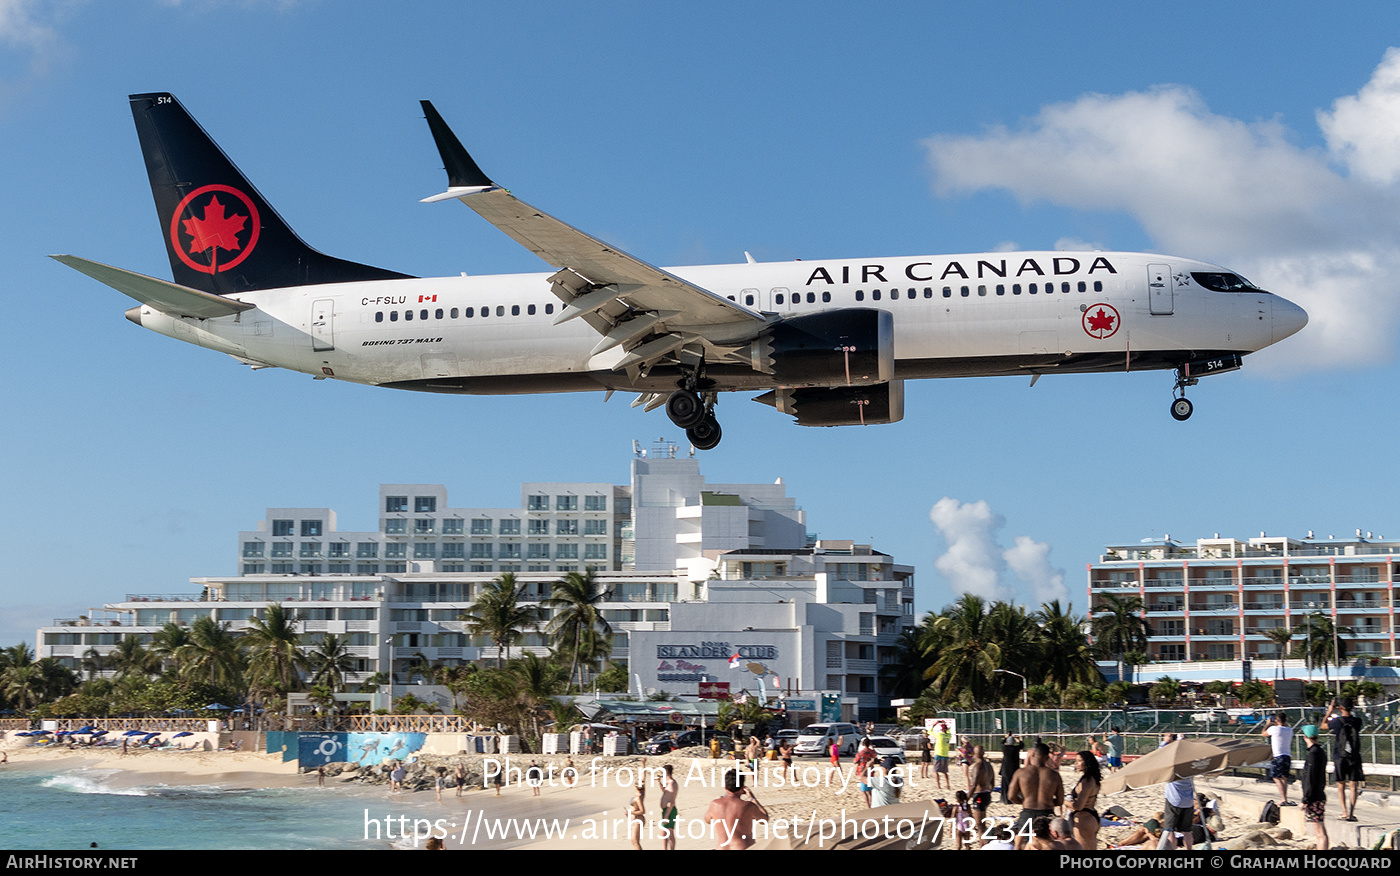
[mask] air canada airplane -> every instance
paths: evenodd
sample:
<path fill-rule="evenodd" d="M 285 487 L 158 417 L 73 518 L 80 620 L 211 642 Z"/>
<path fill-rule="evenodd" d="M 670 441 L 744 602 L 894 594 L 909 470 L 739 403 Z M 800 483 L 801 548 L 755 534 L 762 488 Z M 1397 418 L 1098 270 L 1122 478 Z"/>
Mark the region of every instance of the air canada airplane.
<path fill-rule="evenodd" d="M 1304 310 L 1222 267 L 1177 257 L 1125 252 L 1019 252 L 800 261 L 660 268 L 633 257 L 517 199 L 485 175 L 429 101 L 421 104 L 447 174 L 448 189 L 423 201 L 460 200 L 553 268 L 536 274 L 420 278 L 324 255 L 299 238 L 172 95 L 152 92 L 129 97 L 175 282 L 65 255 L 53 258 L 136 299 L 126 318 L 156 332 L 228 354 L 254 368 L 279 367 L 362 384 L 442 393 L 507 394 L 621 390 L 638 393 L 632 405 L 665 410 L 698 450 L 715 447 L 722 434 L 714 409 L 720 392 L 760 392 L 756 398 L 810 427 L 892 423 L 903 417 L 904 380 L 924 378 L 1027 375 L 1174 369 L 1171 416 L 1184 421 L 1193 412 L 1185 390 L 1203 376 L 1239 369 L 1242 357 L 1294 334 L 1308 322 Z"/>

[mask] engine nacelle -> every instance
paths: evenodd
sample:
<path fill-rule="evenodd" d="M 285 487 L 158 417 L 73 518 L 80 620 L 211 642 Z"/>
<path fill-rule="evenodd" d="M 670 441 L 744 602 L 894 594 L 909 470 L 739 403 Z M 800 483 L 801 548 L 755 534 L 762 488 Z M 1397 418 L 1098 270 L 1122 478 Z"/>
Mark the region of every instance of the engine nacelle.
<path fill-rule="evenodd" d="M 776 407 L 779 411 L 795 417 L 798 425 L 813 426 L 869 425 L 893 423 L 902 420 L 904 413 L 904 381 L 896 380 L 875 385 L 808 388 L 781 388 L 758 396 L 753 400 Z"/>
<path fill-rule="evenodd" d="M 774 376 L 776 383 L 785 386 L 853 386 L 886 383 L 894 377 L 893 315 L 887 311 L 864 308 L 849 308 L 793 317 L 779 321 L 764 331 L 750 346 L 754 370 Z"/>

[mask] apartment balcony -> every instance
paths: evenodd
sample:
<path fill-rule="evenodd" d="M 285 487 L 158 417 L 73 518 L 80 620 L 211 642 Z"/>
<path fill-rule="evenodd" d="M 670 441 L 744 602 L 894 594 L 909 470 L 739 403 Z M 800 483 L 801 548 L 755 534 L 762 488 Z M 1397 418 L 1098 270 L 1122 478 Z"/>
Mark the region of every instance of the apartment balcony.
<path fill-rule="evenodd" d="M 1239 605 L 1232 603 L 1191 603 L 1189 609 L 1192 614 L 1237 614 L 1240 610 Z"/>
<path fill-rule="evenodd" d="M 1174 603 L 1156 603 L 1145 606 L 1148 613 L 1174 613 L 1179 614 L 1183 612 L 1183 605 Z"/>

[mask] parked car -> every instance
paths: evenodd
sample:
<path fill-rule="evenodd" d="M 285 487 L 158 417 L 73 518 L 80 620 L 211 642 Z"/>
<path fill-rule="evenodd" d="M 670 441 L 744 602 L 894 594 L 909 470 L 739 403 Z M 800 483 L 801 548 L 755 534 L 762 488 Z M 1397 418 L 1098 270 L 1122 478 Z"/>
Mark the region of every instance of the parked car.
<path fill-rule="evenodd" d="M 707 746 L 712 738 L 719 739 L 722 751 L 727 752 L 734 750 L 733 739 L 727 734 L 711 729 L 702 730 L 666 731 L 657 735 L 647 742 L 643 749 L 645 754 L 652 755 L 665 754 L 678 749 L 699 746 Z"/>
<path fill-rule="evenodd" d="M 873 735 L 868 738 L 877 754 L 882 760 L 886 757 L 894 757 L 898 763 L 905 763 L 906 759 L 903 746 L 899 741 L 892 737 L 884 735 Z"/>
<path fill-rule="evenodd" d="M 822 756 L 828 753 L 831 745 L 841 739 L 841 755 L 853 755 L 861 737 L 859 729 L 852 723 L 830 723 L 812 724 L 802 729 L 794 750 L 795 754 L 803 756 Z"/>

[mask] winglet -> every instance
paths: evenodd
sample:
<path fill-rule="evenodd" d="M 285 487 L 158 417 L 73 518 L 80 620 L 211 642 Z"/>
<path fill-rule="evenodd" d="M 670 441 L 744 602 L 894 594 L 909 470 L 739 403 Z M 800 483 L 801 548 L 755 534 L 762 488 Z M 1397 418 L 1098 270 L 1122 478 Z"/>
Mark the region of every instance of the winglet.
<path fill-rule="evenodd" d="M 448 176 L 449 186 L 453 188 L 466 188 L 491 187 L 495 185 L 481 170 L 429 100 L 422 100 L 421 104 Z"/>

